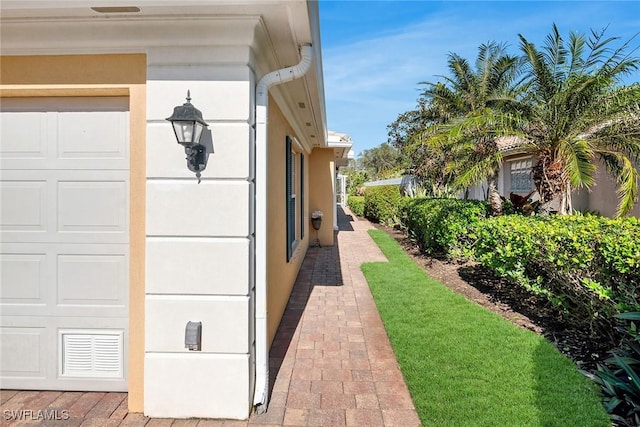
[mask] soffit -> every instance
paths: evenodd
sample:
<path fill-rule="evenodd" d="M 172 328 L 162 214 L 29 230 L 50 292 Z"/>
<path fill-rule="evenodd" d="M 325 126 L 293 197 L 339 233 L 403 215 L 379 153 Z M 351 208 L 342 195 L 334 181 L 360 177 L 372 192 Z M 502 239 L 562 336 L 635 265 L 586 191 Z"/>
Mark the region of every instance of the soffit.
<path fill-rule="evenodd" d="M 349 160 L 353 158 L 352 146 L 353 144 L 351 139 L 348 134 L 332 131 L 328 131 L 328 147 L 333 149 L 336 166 L 344 166 L 348 165 Z"/>

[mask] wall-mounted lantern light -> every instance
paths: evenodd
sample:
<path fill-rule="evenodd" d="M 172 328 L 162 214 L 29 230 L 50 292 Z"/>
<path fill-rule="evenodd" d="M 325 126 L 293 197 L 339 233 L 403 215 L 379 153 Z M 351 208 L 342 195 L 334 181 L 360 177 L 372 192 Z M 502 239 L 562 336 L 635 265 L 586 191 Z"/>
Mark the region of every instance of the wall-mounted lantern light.
<path fill-rule="evenodd" d="M 203 132 L 208 125 L 203 119 L 201 112 L 191 104 L 190 91 L 188 91 L 186 100 L 188 101 L 181 106 L 175 106 L 172 116 L 165 119 L 171 122 L 178 143 L 184 146 L 188 169 L 196 174 L 199 184 L 200 182 L 201 173 L 206 167 L 208 156 L 207 147 L 200 142 Z"/>

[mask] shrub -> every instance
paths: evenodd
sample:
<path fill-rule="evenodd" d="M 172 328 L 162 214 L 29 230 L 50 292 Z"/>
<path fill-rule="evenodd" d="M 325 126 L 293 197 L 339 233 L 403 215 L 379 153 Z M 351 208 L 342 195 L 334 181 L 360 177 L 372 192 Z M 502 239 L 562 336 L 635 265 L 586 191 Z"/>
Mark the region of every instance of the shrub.
<path fill-rule="evenodd" d="M 612 219 L 590 216 L 543 216 L 527 217 L 511 215 L 485 220 L 477 227 L 478 239 L 475 248 L 476 257 L 484 265 L 492 269 L 498 274 L 524 287 L 535 294 L 544 296 L 555 305 L 561 307 L 569 320 L 581 327 L 589 326 L 590 330 L 614 338 L 612 316 L 621 311 L 637 310 L 640 284 L 640 221 L 636 218 Z"/>
<path fill-rule="evenodd" d="M 354 196 L 350 195 L 347 200 L 347 203 L 350 209 L 356 216 L 363 217 L 364 213 L 365 196 Z"/>
<path fill-rule="evenodd" d="M 421 250 L 430 255 L 442 255 L 452 258 L 469 258 L 473 253 L 472 246 L 476 239 L 475 228 L 479 221 L 487 217 L 489 210 L 489 206 L 486 202 L 473 200 L 416 198 L 407 200 L 402 206 L 400 218 L 402 223 L 407 229 L 410 236 L 415 239 Z"/>
<path fill-rule="evenodd" d="M 362 187 L 363 183 L 368 180 L 368 173 L 363 170 L 359 171 L 353 171 L 347 174 L 347 193 L 350 195 L 358 195 L 359 191 Z"/>
<path fill-rule="evenodd" d="M 368 219 L 374 222 L 388 224 L 392 224 L 397 222 L 398 208 L 401 203 L 402 197 L 400 193 L 399 186 L 395 185 L 385 185 L 381 186 L 367 187 L 364 198 L 364 216 Z"/>
<path fill-rule="evenodd" d="M 640 312 L 628 312 L 615 316 L 630 322 L 617 328 L 624 334 L 620 348 L 613 352 L 612 357 L 606 360 L 604 365 L 598 365 L 598 370 L 593 374 L 583 372 L 602 388 L 602 399 L 605 407 L 615 425 L 634 426 L 640 425 L 640 334 L 635 321 L 640 321 Z"/>

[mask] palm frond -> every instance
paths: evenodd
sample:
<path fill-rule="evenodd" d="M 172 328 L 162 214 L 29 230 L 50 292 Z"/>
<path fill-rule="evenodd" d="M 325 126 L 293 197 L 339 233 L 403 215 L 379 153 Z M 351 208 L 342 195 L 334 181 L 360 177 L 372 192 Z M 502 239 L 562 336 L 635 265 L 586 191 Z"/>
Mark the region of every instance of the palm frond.
<path fill-rule="evenodd" d="M 542 51 L 545 58 L 545 62 L 548 66 L 551 74 L 554 78 L 554 81 L 560 83 L 565 80 L 564 71 L 564 66 L 566 63 L 568 52 L 564 45 L 564 41 L 555 23 L 552 26 L 552 31 L 545 39 L 545 44 Z"/>
<path fill-rule="evenodd" d="M 463 58 L 456 54 L 450 54 L 448 61 L 448 68 L 456 78 L 449 81 L 456 86 L 464 93 L 468 93 L 475 90 L 473 72 L 469 63 L 465 58 Z"/>
<path fill-rule="evenodd" d="M 616 37 L 607 38 L 601 44 L 600 50 L 604 53 L 609 53 L 608 58 L 595 57 L 601 64 L 597 74 L 602 77 L 610 78 L 615 81 L 618 81 L 620 77 L 628 74 L 640 68 L 640 58 L 631 56 L 638 50 L 638 47 L 629 50 L 631 43 L 640 33 L 636 33 L 635 35 L 614 50 L 610 50 L 604 47 L 613 41 L 620 39 Z"/>
<path fill-rule="evenodd" d="M 459 163 L 450 163 L 449 166 L 456 177 L 453 184 L 458 189 L 464 189 L 478 184 L 490 176 L 497 175 L 502 161 L 502 154 L 498 151 L 491 157 L 488 156 L 477 162 L 469 164 Z"/>
<path fill-rule="evenodd" d="M 599 158 L 605 166 L 609 174 L 615 178 L 619 203 L 617 209 L 617 216 L 624 216 L 633 208 L 638 199 L 638 181 L 640 176 L 637 167 L 630 158 L 620 152 L 601 150 L 597 153 Z"/>
<path fill-rule="evenodd" d="M 521 35 L 519 35 L 521 42 L 521 49 L 527 60 L 529 68 L 528 79 L 533 89 L 530 93 L 540 96 L 544 103 L 551 98 L 555 92 L 554 76 L 545 60 L 544 54 L 538 51 L 534 44 L 529 42 Z"/>
<path fill-rule="evenodd" d="M 624 216 L 630 211 L 638 200 L 638 181 L 639 177 L 638 170 L 626 156 L 623 159 L 622 169 L 618 179 L 619 185 L 617 190 L 619 201 L 617 212 L 617 216 Z"/>
<path fill-rule="evenodd" d="M 584 53 L 584 50 L 586 45 L 586 41 L 583 35 L 575 32 L 571 32 L 569 38 L 569 50 L 571 59 L 567 73 L 570 76 L 579 73 L 584 67 L 584 61 L 582 57 Z"/>
<path fill-rule="evenodd" d="M 592 149 L 586 139 L 579 138 L 563 141 L 559 144 L 557 156 L 565 165 L 565 170 L 571 184 L 575 188 L 589 188 L 595 181 L 594 176 L 596 168 L 593 162 L 594 154 Z"/>
<path fill-rule="evenodd" d="M 618 39 L 615 37 L 610 37 L 605 39 L 604 37 L 608 27 L 605 27 L 598 32 L 591 28 L 591 35 L 587 43 L 590 50 L 589 54 L 585 61 L 585 67 L 588 69 L 598 66 L 602 61 L 602 57 L 609 52 L 608 44 Z"/>

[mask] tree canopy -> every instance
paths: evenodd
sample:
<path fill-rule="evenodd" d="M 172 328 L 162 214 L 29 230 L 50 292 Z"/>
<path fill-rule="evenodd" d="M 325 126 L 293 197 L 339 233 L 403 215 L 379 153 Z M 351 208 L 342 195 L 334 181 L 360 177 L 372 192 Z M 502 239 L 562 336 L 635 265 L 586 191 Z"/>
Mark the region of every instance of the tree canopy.
<path fill-rule="evenodd" d="M 397 120 L 388 126 L 388 145 L 398 150 L 399 166 L 412 170 L 432 184 L 462 189 L 487 180 L 489 196 L 497 213 L 500 209 L 495 182 L 502 163 L 503 151 L 498 143 L 503 138 L 516 138 L 522 152 L 530 154 L 536 159 L 532 172 L 536 188 L 543 202 L 558 201 L 561 213 L 571 213 L 571 191 L 575 188 L 588 188 L 594 183 L 596 169 L 601 167 L 617 181 L 619 198 L 618 215 L 626 215 L 637 201 L 640 157 L 640 83 L 624 85 L 623 79 L 640 69 L 640 59 L 636 54 L 638 47 L 631 46 L 636 37 L 626 41 L 606 36 L 606 29 L 585 34 L 572 32 L 565 39 L 554 24 L 542 46 L 538 47 L 524 36 L 519 34 L 519 55 L 507 54 L 507 45 L 494 42 L 480 44 L 474 64 L 453 52 L 447 58 L 448 74 L 433 82 L 421 82 L 426 87 L 418 99 L 417 108 L 399 115 Z"/>

